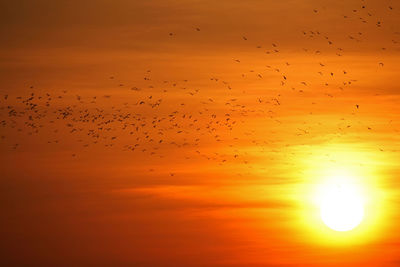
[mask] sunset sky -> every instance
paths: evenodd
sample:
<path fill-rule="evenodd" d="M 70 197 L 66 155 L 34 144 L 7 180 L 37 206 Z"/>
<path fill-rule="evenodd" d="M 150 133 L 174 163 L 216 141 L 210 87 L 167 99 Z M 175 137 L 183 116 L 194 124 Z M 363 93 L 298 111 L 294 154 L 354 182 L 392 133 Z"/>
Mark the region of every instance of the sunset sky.
<path fill-rule="evenodd" d="M 36 0 L 0 1 L 0 252 L 0 266 L 181 266 L 250 267 L 273 266 L 376 266 L 389 267 L 400 266 L 400 74 L 400 2 L 393 0 L 280 0 L 203 0 L 96 0 Z M 356 228 L 345 232 L 335 231 L 326 225 L 320 215 L 321 188 L 333 177 L 346 179 L 359 188 L 364 202 L 364 218 Z"/>

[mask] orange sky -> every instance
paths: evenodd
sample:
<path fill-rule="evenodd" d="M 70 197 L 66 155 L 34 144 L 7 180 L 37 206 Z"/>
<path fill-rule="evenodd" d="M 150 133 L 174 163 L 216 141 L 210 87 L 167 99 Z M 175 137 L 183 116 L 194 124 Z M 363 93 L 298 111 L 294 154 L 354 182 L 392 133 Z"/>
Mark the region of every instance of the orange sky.
<path fill-rule="evenodd" d="M 74 1 L 1 1 L 0 8 L 0 126 L 1 266 L 236 266 L 398 266 L 400 262 L 398 220 L 399 201 L 400 111 L 400 4 L 393 0 L 215 1 L 128 1 L 124 0 Z M 313 198 L 316 188 L 331 172 L 344 171 L 353 174 L 365 190 L 367 197 L 365 220 L 351 232 L 341 233 L 328 229 L 319 218 L 319 210 Z"/>

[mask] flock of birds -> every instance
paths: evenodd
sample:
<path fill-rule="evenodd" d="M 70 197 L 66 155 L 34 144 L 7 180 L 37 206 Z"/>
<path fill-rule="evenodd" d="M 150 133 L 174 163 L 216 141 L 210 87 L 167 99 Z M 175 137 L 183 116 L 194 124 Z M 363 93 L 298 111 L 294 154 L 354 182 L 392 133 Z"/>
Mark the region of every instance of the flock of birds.
<path fill-rule="evenodd" d="M 201 152 L 201 142 L 205 140 L 211 146 L 228 140 L 239 140 L 233 133 L 250 115 L 261 114 L 279 123 L 276 113 L 282 104 L 279 91 L 267 97 L 261 96 L 254 99 L 255 108 L 237 96 L 234 84 L 215 76 L 210 77 L 211 86 L 219 86 L 227 91 L 224 98 L 215 99 L 202 93 L 200 89 L 189 89 L 189 81 L 183 79 L 179 81 L 158 81 L 164 87 L 158 91 L 154 90 L 155 78 L 150 70 L 145 70 L 143 79 L 147 86 L 126 86 L 122 83 L 115 81 L 115 85 L 133 95 L 124 101 L 111 94 L 93 96 L 81 95 L 65 90 L 57 92 L 53 91 L 44 92 L 30 85 L 30 94 L 23 96 L 16 96 L 10 93 L 2 96 L 0 102 L 0 139 L 5 142 L 17 133 L 29 136 L 44 134 L 48 138 L 47 143 L 55 145 L 64 142 L 68 139 L 75 140 L 83 147 L 95 146 L 118 147 L 126 151 L 164 157 L 164 149 L 191 147 L 194 152 L 210 160 L 225 162 L 226 158 L 218 157 L 218 153 L 211 155 Z M 270 78 L 272 72 L 277 77 L 276 84 L 284 87 L 290 85 L 290 89 L 302 94 L 311 83 L 307 81 L 293 81 L 288 70 L 291 66 L 290 60 L 283 59 L 281 66 L 266 65 L 264 70 Z M 321 61 L 317 74 L 325 80 L 321 85 L 339 84 L 337 89 L 342 90 L 358 81 L 349 76 L 350 71 L 345 68 L 338 70 L 328 70 L 326 64 Z M 359 9 L 350 10 L 352 15 L 344 15 L 343 19 L 357 18 L 363 24 L 373 24 L 373 27 L 384 28 L 382 20 L 376 17 L 362 0 Z M 322 40 L 330 49 L 334 49 L 336 56 L 342 57 L 345 51 L 326 35 L 318 30 L 304 30 L 299 34 L 311 40 Z M 267 55 L 278 54 L 282 51 L 277 43 L 273 43 L 266 51 L 261 44 L 255 47 Z M 247 73 L 241 74 L 242 78 L 264 79 L 266 74 L 250 69 Z M 362 42 L 365 33 L 359 32 L 347 37 L 354 42 Z M 306 54 L 321 55 L 324 48 L 319 49 L 302 49 Z M 393 46 L 400 45 L 396 39 L 399 33 L 393 32 Z M 10 144 L 12 149 L 20 149 L 20 142 Z M 249 38 L 245 36 L 237 37 L 244 42 L 249 42 Z M 299 129 L 299 134 L 308 134 L 309 130 Z M 239 158 L 240 152 L 232 153 L 232 158 Z M 384 68 L 384 62 L 377 62 L 377 67 Z M 242 59 L 234 58 L 234 63 L 241 64 Z M 360 109 L 359 103 L 354 103 L 354 110 Z M 320 14 L 319 9 L 314 9 L 311 13 Z M 388 12 L 394 11 L 394 7 L 388 6 Z M 170 32 L 169 37 L 174 39 L 175 33 Z M 72 152 L 71 156 L 76 157 L 79 152 Z M 198 26 L 193 29 L 198 32 L 202 31 Z M 116 81 L 116 77 L 112 76 L 108 80 Z M 332 93 L 324 93 L 329 97 L 333 97 Z M 251 134 L 251 130 L 245 129 L 246 133 Z M 234 148 L 233 143 L 228 144 Z"/>

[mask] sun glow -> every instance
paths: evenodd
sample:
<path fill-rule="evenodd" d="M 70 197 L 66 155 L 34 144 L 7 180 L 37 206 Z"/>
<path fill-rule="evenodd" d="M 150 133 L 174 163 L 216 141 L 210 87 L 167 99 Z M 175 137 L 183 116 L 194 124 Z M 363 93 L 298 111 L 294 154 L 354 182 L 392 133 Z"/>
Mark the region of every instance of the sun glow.
<path fill-rule="evenodd" d="M 302 201 L 298 214 L 303 228 L 313 237 L 309 242 L 331 246 L 346 246 L 356 244 L 363 244 L 379 238 L 386 226 L 385 218 L 388 214 L 389 207 L 387 202 L 388 196 L 382 183 L 385 177 L 380 166 L 375 162 L 382 162 L 385 155 L 375 154 L 368 146 L 335 144 L 330 144 L 313 149 L 299 161 L 304 171 L 301 175 L 305 182 L 303 186 L 298 188 Z"/>

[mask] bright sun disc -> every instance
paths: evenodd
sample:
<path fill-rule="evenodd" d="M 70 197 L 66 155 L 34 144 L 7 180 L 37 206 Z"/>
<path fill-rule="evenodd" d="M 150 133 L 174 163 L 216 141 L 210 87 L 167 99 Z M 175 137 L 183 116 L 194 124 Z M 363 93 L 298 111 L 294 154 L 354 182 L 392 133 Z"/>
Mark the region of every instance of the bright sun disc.
<path fill-rule="evenodd" d="M 353 229 L 359 225 L 363 219 L 364 215 L 364 210 L 363 199 L 356 187 L 350 184 L 342 183 L 335 183 L 327 186 L 324 189 L 321 196 L 320 209 L 322 221 L 330 228 L 336 231 L 348 231 Z"/>

